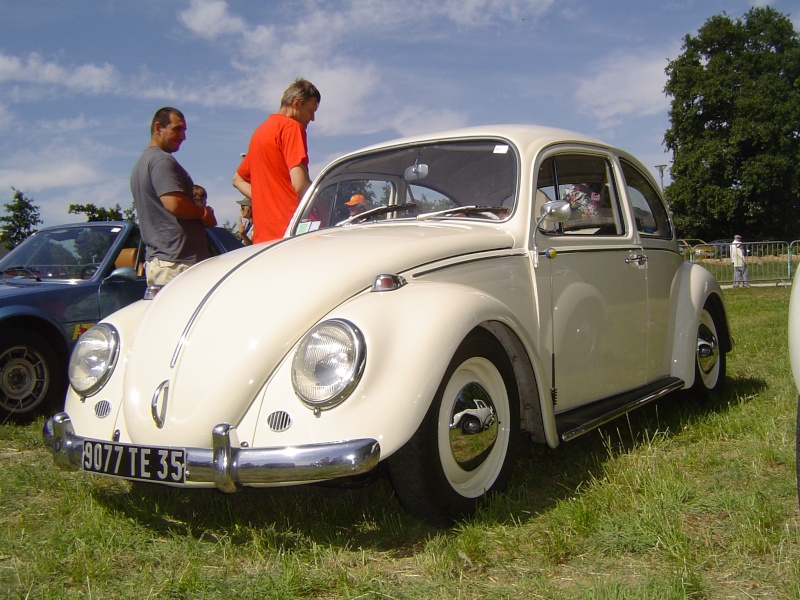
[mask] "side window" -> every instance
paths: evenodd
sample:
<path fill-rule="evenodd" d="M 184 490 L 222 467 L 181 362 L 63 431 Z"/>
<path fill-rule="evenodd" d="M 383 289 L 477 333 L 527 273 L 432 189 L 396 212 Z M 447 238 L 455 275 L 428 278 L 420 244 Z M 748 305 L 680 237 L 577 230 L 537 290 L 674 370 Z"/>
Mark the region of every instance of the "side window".
<path fill-rule="evenodd" d="M 145 252 L 138 229 L 134 228 L 126 239 L 124 244 L 118 255 L 112 268 L 119 268 L 125 266 L 129 266 L 133 268 L 140 277 L 144 271 L 144 258 Z M 209 248 L 209 256 L 213 256 L 217 253 L 215 249 Z"/>
<path fill-rule="evenodd" d="M 390 181 L 363 179 L 353 179 L 344 181 L 338 181 L 320 190 L 306 210 L 297 228 L 296 234 L 334 226 L 350 217 L 374 208 L 390 204 L 396 195 L 395 187 Z M 379 215 L 375 219 L 384 219 L 386 215 Z"/>
<path fill-rule="evenodd" d="M 666 207 L 657 192 L 643 175 L 629 163 L 620 160 L 635 219 L 636 227 L 639 233 L 648 236 L 670 238 L 672 233 Z"/>
<path fill-rule="evenodd" d="M 550 200 L 564 200 L 570 203 L 571 211 L 570 219 L 561 226 L 556 228 L 551 225 L 542 226 L 542 230 L 570 235 L 593 235 L 616 236 L 624 235 L 625 229 L 620 209 L 611 166 L 606 158 L 599 156 L 579 154 L 564 154 L 546 159 L 541 165 L 538 177 L 535 198 L 535 214 L 539 217 L 541 205 Z"/>

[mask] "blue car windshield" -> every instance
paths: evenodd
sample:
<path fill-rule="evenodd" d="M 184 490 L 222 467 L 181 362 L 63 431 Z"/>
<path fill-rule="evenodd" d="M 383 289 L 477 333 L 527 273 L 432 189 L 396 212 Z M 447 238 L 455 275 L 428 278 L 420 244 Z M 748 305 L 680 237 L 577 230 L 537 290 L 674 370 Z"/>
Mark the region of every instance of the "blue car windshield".
<path fill-rule="evenodd" d="M 7 277 L 25 277 L 55 280 L 84 279 L 90 278 L 105 259 L 117 238 L 125 230 L 118 226 L 109 226 L 71 227 L 44 230 L 34 233 L 0 260 L 0 273 Z"/>

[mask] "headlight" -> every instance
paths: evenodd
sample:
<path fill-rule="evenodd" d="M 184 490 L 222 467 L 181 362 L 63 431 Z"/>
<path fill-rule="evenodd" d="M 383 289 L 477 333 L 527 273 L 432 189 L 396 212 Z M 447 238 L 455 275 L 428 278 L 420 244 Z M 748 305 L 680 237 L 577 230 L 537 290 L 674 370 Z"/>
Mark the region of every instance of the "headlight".
<path fill-rule="evenodd" d="M 343 320 L 330 320 L 317 325 L 308 332 L 301 341 L 292 362 L 292 380 L 295 391 L 308 406 L 318 409 L 329 409 L 344 401 L 356 386 L 364 370 L 366 351 L 363 335 L 353 324 Z"/>
<path fill-rule="evenodd" d="M 68 372 L 71 386 L 80 396 L 91 396 L 100 390 L 113 372 L 117 360 L 119 349 L 119 337 L 116 329 L 109 324 L 99 324 L 89 329 L 80 337 L 76 346 L 71 355 Z"/>

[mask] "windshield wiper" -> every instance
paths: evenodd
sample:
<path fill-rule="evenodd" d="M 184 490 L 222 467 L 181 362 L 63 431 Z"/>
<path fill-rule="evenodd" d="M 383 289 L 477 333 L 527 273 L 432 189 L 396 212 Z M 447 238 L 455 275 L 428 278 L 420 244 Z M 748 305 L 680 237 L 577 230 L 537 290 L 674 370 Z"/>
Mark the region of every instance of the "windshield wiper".
<path fill-rule="evenodd" d="M 429 213 L 421 214 L 416 217 L 417 220 L 426 220 L 441 216 L 446 216 L 456 214 L 462 214 L 465 216 L 477 213 L 490 213 L 499 215 L 504 213 L 508 213 L 510 207 L 498 206 L 479 206 L 472 205 L 468 206 L 455 207 Z"/>
<path fill-rule="evenodd" d="M 38 272 L 28 267 L 19 265 L 21 266 L 16 266 L 5 269 L 2 273 L 5 275 L 23 275 L 34 279 L 38 282 L 41 282 Z"/>
<path fill-rule="evenodd" d="M 417 205 L 414 203 L 404 203 L 404 204 L 380 206 L 350 217 L 337 223 L 336 226 L 341 226 L 350 224 L 357 221 L 364 220 L 369 217 L 397 211 L 406 211 L 416 209 Z"/>

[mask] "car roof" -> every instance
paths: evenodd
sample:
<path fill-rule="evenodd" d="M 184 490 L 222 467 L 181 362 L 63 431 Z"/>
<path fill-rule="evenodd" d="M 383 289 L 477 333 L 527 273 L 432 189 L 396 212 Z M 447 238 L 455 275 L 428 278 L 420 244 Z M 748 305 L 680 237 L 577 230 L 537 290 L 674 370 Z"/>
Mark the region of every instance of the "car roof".
<path fill-rule="evenodd" d="M 588 143 L 609 148 L 613 147 L 595 138 L 565 129 L 529 124 L 499 124 L 456 129 L 394 139 L 367 147 L 346 155 L 342 159 L 353 155 L 380 149 L 435 140 L 448 140 L 498 137 L 507 139 L 519 147 L 534 150 L 556 143 Z M 617 151 L 626 154 L 618 149 L 612 148 Z"/>

